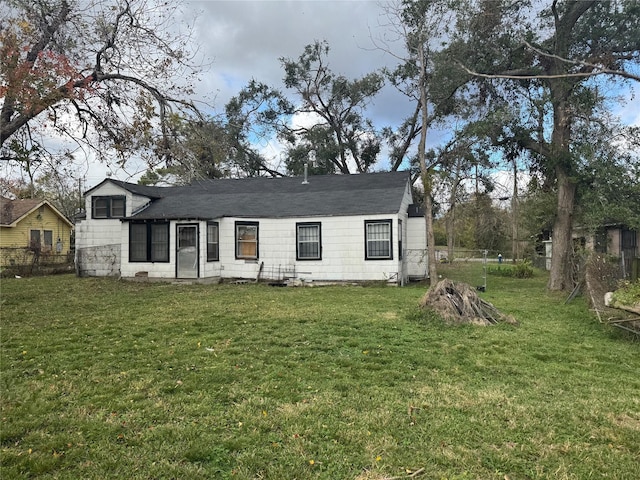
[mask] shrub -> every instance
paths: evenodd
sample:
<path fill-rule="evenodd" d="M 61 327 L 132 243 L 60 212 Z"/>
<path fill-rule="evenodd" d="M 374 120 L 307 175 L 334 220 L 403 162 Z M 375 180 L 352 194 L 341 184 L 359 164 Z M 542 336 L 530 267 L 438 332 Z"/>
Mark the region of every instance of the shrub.
<path fill-rule="evenodd" d="M 496 267 L 488 267 L 487 272 L 488 274 L 498 276 L 518 278 L 529 278 L 533 277 L 534 271 L 530 260 L 525 260 L 512 265 L 500 265 Z"/>
<path fill-rule="evenodd" d="M 619 288 L 614 292 L 613 296 L 614 300 L 620 303 L 627 305 L 632 305 L 636 303 L 640 303 L 640 279 L 634 282 L 624 281 L 619 282 Z"/>

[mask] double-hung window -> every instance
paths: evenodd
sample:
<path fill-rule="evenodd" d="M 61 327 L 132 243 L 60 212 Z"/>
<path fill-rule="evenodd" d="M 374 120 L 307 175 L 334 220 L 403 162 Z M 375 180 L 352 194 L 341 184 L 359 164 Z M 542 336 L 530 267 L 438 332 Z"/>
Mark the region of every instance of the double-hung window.
<path fill-rule="evenodd" d="M 392 219 L 387 220 L 373 220 L 365 221 L 365 260 L 393 259 L 392 248 Z"/>
<path fill-rule="evenodd" d="M 258 226 L 259 226 L 258 222 L 243 222 L 237 221 L 235 225 L 236 255 L 236 259 L 258 259 L 259 255 L 259 239 L 258 235 L 259 231 Z"/>
<path fill-rule="evenodd" d="M 35 249 L 40 250 L 41 246 L 41 234 L 40 230 L 30 230 L 30 242 L 29 246 L 31 249 Z"/>
<path fill-rule="evenodd" d="M 297 260 L 321 260 L 321 223 L 297 223 L 296 226 Z"/>
<path fill-rule="evenodd" d="M 96 196 L 92 198 L 92 218 L 96 219 L 119 218 L 124 217 L 126 212 L 126 196 Z"/>
<path fill-rule="evenodd" d="M 165 222 L 159 223 L 146 222 L 142 223 L 135 223 L 130 223 L 129 248 L 129 260 L 132 262 L 169 262 L 169 223 Z"/>
<path fill-rule="evenodd" d="M 401 261 L 403 257 L 403 224 L 402 220 L 398 220 L 398 257 Z"/>
<path fill-rule="evenodd" d="M 207 225 L 207 261 L 219 261 L 219 224 L 216 222 L 208 222 Z"/>
<path fill-rule="evenodd" d="M 45 230 L 43 231 L 44 235 L 44 249 L 47 251 L 52 251 L 53 247 L 53 231 L 51 230 Z"/>

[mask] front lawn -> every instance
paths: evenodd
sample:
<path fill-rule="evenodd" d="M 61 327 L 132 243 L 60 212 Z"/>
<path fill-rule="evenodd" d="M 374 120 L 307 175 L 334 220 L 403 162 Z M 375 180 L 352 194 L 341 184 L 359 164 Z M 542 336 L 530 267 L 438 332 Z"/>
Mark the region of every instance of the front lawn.
<path fill-rule="evenodd" d="M 599 323 L 580 297 L 565 306 L 565 296 L 545 293 L 545 275 L 537 271 L 531 280 L 489 276 L 485 299 L 520 321 L 520 326 L 448 327 L 416 307 L 426 287 L 342 286 L 314 288 L 276 288 L 263 285 L 186 285 L 130 283 L 108 279 L 82 279 L 66 276 L 1 280 L 0 442 L 2 478 L 105 479 L 385 479 L 389 478 L 462 479 L 628 479 L 637 477 L 640 454 L 640 353 L 638 343 Z M 442 266 L 443 274 L 481 285 L 479 265 Z"/>

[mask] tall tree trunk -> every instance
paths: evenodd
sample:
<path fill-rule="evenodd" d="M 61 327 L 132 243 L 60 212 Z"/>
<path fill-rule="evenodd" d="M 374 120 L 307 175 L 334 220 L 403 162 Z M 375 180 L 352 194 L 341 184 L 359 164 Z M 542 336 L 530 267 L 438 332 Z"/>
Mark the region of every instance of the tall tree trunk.
<path fill-rule="evenodd" d="M 552 160 L 555 164 L 555 168 L 557 187 L 557 210 L 552 233 L 552 253 L 550 277 L 548 284 L 548 290 L 567 290 L 573 287 L 571 280 L 572 226 L 576 188 L 576 183 L 571 177 L 571 153 L 569 147 L 571 135 L 571 121 L 570 106 L 567 100 L 568 94 L 568 89 L 560 88 L 556 90 L 552 89 L 552 93 L 556 98 L 554 102 L 554 127 L 552 135 Z"/>
<path fill-rule="evenodd" d="M 435 251 L 435 244 L 433 228 L 433 209 L 432 192 L 433 172 L 426 166 L 426 141 L 428 120 L 428 101 L 426 67 L 426 56 L 424 48 L 424 42 L 421 41 L 418 45 L 418 62 L 420 70 L 420 85 L 421 129 L 420 140 L 418 146 L 418 157 L 423 185 L 424 191 L 424 199 L 423 203 L 425 220 L 427 257 L 430 286 L 436 285 L 438 279 Z"/>
<path fill-rule="evenodd" d="M 572 177 L 575 163 L 570 150 L 572 119 L 575 112 L 569 100 L 572 90 L 581 82 L 576 78 L 550 78 L 547 83 L 551 96 L 551 102 L 553 106 L 553 128 L 551 146 L 551 164 L 555 168 L 557 187 L 557 210 L 552 233 L 552 254 L 550 275 L 548 286 L 548 290 L 567 290 L 573 288 L 571 263 L 572 251 L 572 224 L 577 184 Z M 561 59 L 567 58 L 575 25 L 582 15 L 596 3 L 594 0 L 566 2 L 566 12 L 559 14 L 557 0 L 553 0 L 552 9 L 555 19 L 555 41 L 554 52 L 556 56 L 550 60 L 549 73 L 555 75 L 567 73 L 567 63 Z"/>
<path fill-rule="evenodd" d="M 550 276 L 548 284 L 549 290 L 567 290 L 573 288 L 571 275 L 572 269 L 571 263 L 572 245 L 572 222 L 576 189 L 576 185 L 564 169 L 557 167 L 556 169 L 558 196 L 557 211 L 556 218 L 553 226 L 552 241 L 552 256 Z"/>
<path fill-rule="evenodd" d="M 427 245 L 427 251 L 429 278 L 431 287 L 438 282 L 437 262 L 435 252 L 435 240 L 433 224 L 433 207 L 432 190 L 433 172 L 429 170 L 423 175 L 423 183 L 425 186 L 424 205 L 425 213 L 425 222 Z"/>

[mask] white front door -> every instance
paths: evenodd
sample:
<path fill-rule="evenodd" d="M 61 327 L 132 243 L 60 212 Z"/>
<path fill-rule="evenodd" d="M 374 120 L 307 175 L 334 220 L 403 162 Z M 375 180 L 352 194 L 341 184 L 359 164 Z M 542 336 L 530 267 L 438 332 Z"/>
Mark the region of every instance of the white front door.
<path fill-rule="evenodd" d="M 199 255 L 198 252 L 198 225 L 177 225 L 177 264 L 176 268 L 177 272 L 177 278 L 198 278 Z"/>

